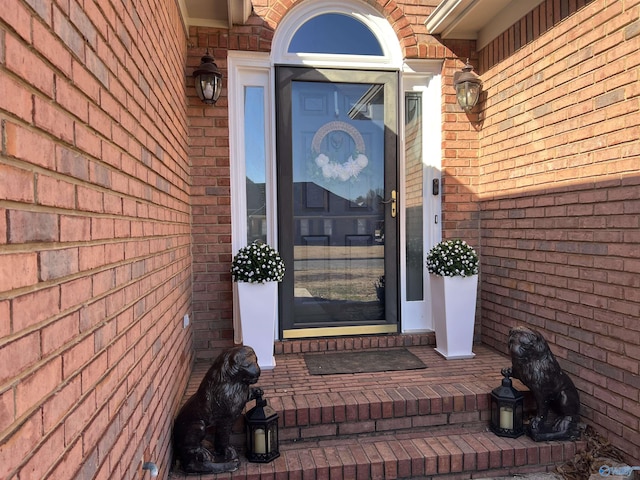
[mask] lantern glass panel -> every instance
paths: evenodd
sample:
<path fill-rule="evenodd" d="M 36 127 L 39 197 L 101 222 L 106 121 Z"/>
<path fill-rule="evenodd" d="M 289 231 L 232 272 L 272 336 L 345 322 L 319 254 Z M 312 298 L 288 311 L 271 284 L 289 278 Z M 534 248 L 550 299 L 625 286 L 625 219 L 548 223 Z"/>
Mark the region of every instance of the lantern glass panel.
<path fill-rule="evenodd" d="M 478 100 L 480 91 L 480 85 L 477 83 L 466 81 L 459 83 L 456 87 L 457 101 L 460 106 L 465 110 L 471 110 L 476 104 Z"/>
<path fill-rule="evenodd" d="M 221 77 L 211 74 L 201 74 L 196 78 L 195 85 L 198 96 L 206 103 L 215 103 L 218 99 L 220 95 L 221 85 Z"/>
<path fill-rule="evenodd" d="M 498 401 L 492 396 L 491 399 L 491 425 L 492 427 L 499 424 L 499 411 L 500 413 Z"/>
<path fill-rule="evenodd" d="M 268 428 L 267 433 L 267 439 L 268 451 L 274 454 L 277 453 L 279 454 L 279 447 L 278 430 L 277 421 L 271 423 Z"/>
<path fill-rule="evenodd" d="M 523 420 L 524 416 L 523 407 L 524 409 L 523 402 L 519 402 L 521 403 L 516 404 L 516 410 L 514 418 L 515 421 L 514 430 L 521 432 L 525 431 L 524 430 Z"/>

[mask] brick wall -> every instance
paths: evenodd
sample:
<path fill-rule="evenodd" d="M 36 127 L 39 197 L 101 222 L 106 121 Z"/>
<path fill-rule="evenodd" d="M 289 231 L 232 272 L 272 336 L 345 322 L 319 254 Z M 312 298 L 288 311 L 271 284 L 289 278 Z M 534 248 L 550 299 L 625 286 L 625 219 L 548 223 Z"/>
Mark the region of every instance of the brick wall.
<path fill-rule="evenodd" d="M 463 238 L 481 254 L 479 214 L 479 205 L 475 200 L 478 190 L 478 130 L 481 126 L 478 114 L 479 107 L 475 107 L 470 113 L 463 112 L 457 103 L 453 79 L 454 74 L 462 69 L 468 57 L 471 63 L 476 63 L 473 50 L 476 44 L 468 42 L 453 41 L 445 43 L 456 57 L 445 60 L 443 70 L 443 116 L 444 120 L 442 136 L 442 230 L 444 238 Z"/>
<path fill-rule="evenodd" d="M 518 49 L 504 47 L 512 52 L 482 74 L 486 96 L 478 162 L 482 236 L 482 297 L 483 341 L 503 351 L 509 327 L 525 323 L 541 331 L 581 392 L 584 419 L 605 434 L 635 462 L 640 461 L 640 322 L 640 142 L 640 3 L 593 0 Z M 559 10 L 560 0 L 541 4 L 548 11 Z M 482 51 L 479 58 L 489 59 L 489 52 Z"/>
<path fill-rule="evenodd" d="M 231 238 L 231 207 L 227 79 L 227 50 L 262 51 L 270 46 L 272 31 L 255 15 L 246 26 L 237 26 L 230 30 L 199 27 L 191 27 L 189 33 L 190 46 L 188 56 L 189 76 L 200 63 L 202 55 L 208 50 L 223 75 L 223 88 L 219 99 L 214 106 L 204 105 L 196 96 L 192 78 L 188 78 L 188 108 L 192 186 L 192 239 L 194 283 L 193 287 L 194 347 L 196 359 L 208 361 L 216 357 L 222 349 L 233 345 L 232 302 L 232 283 L 230 271 L 232 257 Z"/>
<path fill-rule="evenodd" d="M 594 0 L 544 0 L 513 25 L 490 42 L 481 51 L 479 71 L 484 71 L 497 64 L 510 56 L 519 49 L 537 39 L 563 20 Z"/>
<path fill-rule="evenodd" d="M 0 478 L 95 478 L 114 479 L 141 478 L 141 458 L 157 462 L 166 477 L 169 455 L 171 422 L 187 382 L 191 357 L 191 331 L 182 329 L 182 316 L 190 311 L 191 289 L 189 174 L 184 78 L 186 37 L 174 2 L 75 2 L 0 1 L 0 374 Z"/>

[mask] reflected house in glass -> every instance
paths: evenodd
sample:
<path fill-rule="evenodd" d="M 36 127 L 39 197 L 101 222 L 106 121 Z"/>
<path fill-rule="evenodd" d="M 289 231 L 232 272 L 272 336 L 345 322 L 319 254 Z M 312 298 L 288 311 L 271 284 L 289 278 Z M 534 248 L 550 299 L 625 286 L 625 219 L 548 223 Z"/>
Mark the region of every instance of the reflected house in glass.
<path fill-rule="evenodd" d="M 293 187 L 296 200 L 294 235 L 294 245 L 353 246 L 366 246 L 383 243 L 384 239 L 384 224 L 378 220 L 383 209 L 382 196 L 372 191 L 365 196 L 352 200 L 343 197 L 313 182 L 296 182 Z M 252 240 L 260 239 L 266 242 L 266 218 L 265 205 L 261 200 L 264 196 L 265 184 L 253 182 L 247 178 L 247 187 L 248 237 Z M 354 218 L 354 210 L 358 215 Z"/>
<path fill-rule="evenodd" d="M 266 205 L 264 200 L 266 195 L 265 193 L 266 187 L 265 183 L 254 183 L 248 176 L 246 180 L 247 198 L 247 229 L 248 243 L 258 240 L 267 241 Z"/>
<path fill-rule="evenodd" d="M 382 197 L 371 190 L 367 195 L 351 200 L 343 197 L 313 182 L 295 182 L 294 187 L 295 206 L 294 215 L 295 222 L 294 229 L 294 245 L 350 246 L 369 246 L 376 243 L 376 230 L 380 228 L 379 221 L 383 208 Z"/>

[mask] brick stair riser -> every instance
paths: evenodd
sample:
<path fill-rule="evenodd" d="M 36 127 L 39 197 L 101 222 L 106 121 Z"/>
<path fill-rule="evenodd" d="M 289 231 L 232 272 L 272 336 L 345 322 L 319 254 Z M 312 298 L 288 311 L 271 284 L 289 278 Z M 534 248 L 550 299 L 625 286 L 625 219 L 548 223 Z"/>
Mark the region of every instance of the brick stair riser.
<path fill-rule="evenodd" d="M 365 441 L 348 441 L 340 440 L 314 446 L 292 444 L 281 447 L 281 457 L 268 464 L 249 463 L 243 458 L 239 470 L 223 477 L 235 480 L 333 480 L 408 479 L 457 480 L 546 471 L 551 471 L 555 466 L 573 458 L 577 449 L 585 447 L 578 442 L 554 442 L 534 443 L 526 439 L 507 440 L 485 432 L 476 434 L 463 434 L 419 437 L 418 434 L 376 438 Z M 208 475 L 184 477 L 174 473 L 172 478 L 211 480 L 222 478 L 220 476 Z"/>
<path fill-rule="evenodd" d="M 419 346 L 435 346 L 435 334 L 431 331 L 430 333 L 393 335 L 378 337 L 352 337 L 321 339 L 306 339 L 298 340 L 276 341 L 274 348 L 275 355 L 289 354 L 294 353 L 309 353 L 316 352 L 362 350 L 365 349 Z"/>
<path fill-rule="evenodd" d="M 335 423 L 279 428 L 279 439 L 281 444 L 304 441 L 323 440 L 334 438 L 347 438 L 356 436 L 375 435 L 387 433 L 428 432 L 432 434 L 453 429 L 457 430 L 461 428 L 477 431 L 486 430 L 489 424 L 489 412 L 466 412 L 462 414 L 443 414 L 424 416 L 407 417 L 396 419 Z M 246 444 L 246 437 L 244 427 L 244 422 L 239 422 L 235 425 L 231 438 L 231 442 L 236 448 L 243 449 Z"/>
<path fill-rule="evenodd" d="M 280 428 L 280 442 L 322 439 L 337 437 L 347 437 L 356 435 L 360 436 L 369 434 L 373 435 L 383 433 L 399 433 L 409 431 L 435 431 L 452 427 L 464 426 L 469 428 L 488 427 L 489 423 L 488 412 L 484 413 L 477 412 L 465 412 L 461 414 L 443 414 L 362 421 L 312 425 Z"/>
<path fill-rule="evenodd" d="M 335 396 L 330 405 L 309 407 L 310 402 L 303 398 L 298 402 L 294 398 L 293 405 L 289 408 L 283 406 L 286 401 L 275 400 L 271 405 L 280 414 L 282 427 L 302 426 L 326 423 L 336 423 L 398 418 L 410 416 L 424 416 L 446 414 L 461 414 L 478 411 L 489 411 L 490 405 L 489 394 L 480 394 L 456 397 L 418 398 L 402 398 L 394 399 L 395 392 L 388 390 L 376 394 L 377 398 L 373 399 L 364 396 L 360 398 Z M 378 397 L 383 397 L 388 400 L 383 401 Z"/>
<path fill-rule="evenodd" d="M 479 394 L 464 399 L 458 398 L 416 399 L 415 401 L 360 404 L 356 403 L 335 405 L 331 407 L 288 409 L 280 412 L 280 441 L 295 441 L 349 435 L 360 435 L 369 433 L 396 432 L 415 429 L 467 425 L 482 425 L 488 428 L 490 420 L 490 396 Z M 532 408 L 528 393 L 525 392 L 527 411 Z"/>

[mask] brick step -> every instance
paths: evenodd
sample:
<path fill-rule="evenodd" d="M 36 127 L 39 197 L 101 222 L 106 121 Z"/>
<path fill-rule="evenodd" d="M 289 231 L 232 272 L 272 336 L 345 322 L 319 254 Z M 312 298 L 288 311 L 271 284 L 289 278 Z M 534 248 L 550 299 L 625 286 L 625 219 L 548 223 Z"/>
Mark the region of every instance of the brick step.
<path fill-rule="evenodd" d="M 500 369 L 510 363 L 507 357 L 483 345 L 474 346 L 475 358 L 463 360 L 444 360 L 429 343 L 429 336 L 410 336 L 401 335 L 347 339 L 307 340 L 284 342 L 278 347 L 288 351 L 276 355 L 276 369 L 263 372 L 257 385 L 264 389 L 266 401 L 280 414 L 281 457 L 266 465 L 242 463 L 239 472 L 201 478 L 293 480 L 376 478 L 411 478 L 460 480 L 474 478 L 486 478 L 517 473 L 545 472 L 571 458 L 581 444 L 574 442 L 537 443 L 524 436 L 517 439 L 505 439 L 488 432 L 490 393 L 501 381 Z M 310 375 L 304 360 L 304 353 L 367 348 L 386 348 L 404 346 L 426 363 L 427 369 L 339 375 Z M 196 364 L 187 393 L 195 390 L 208 366 Z M 244 444 L 244 430 L 241 423 L 236 425 L 232 442 L 240 452 Z M 516 388 L 524 388 L 515 381 Z"/>
<path fill-rule="evenodd" d="M 363 336 L 298 339 L 291 340 L 275 341 L 274 350 L 276 356 L 281 355 L 312 352 L 341 351 L 348 350 L 359 350 L 377 348 L 385 348 L 419 346 L 429 346 L 436 347 L 435 332 L 423 332 L 425 333 L 405 334 L 398 334 Z"/>
<path fill-rule="evenodd" d="M 488 427 L 490 416 L 490 391 L 492 386 L 481 380 L 462 384 L 436 385 L 409 385 L 378 387 L 370 390 L 360 391 L 345 390 L 341 391 L 275 396 L 268 399 L 270 404 L 279 414 L 279 434 L 281 442 L 291 442 L 326 439 L 371 434 L 411 432 L 436 432 L 453 427 L 472 429 L 482 429 Z M 232 443 L 237 446 L 244 446 L 245 438 L 242 416 L 233 430 Z"/>
<path fill-rule="evenodd" d="M 469 425 L 489 425 L 490 391 L 497 386 L 501 377 L 493 357 L 484 360 L 482 353 L 476 358 L 469 360 L 448 361 L 436 354 L 430 342 L 434 339 L 432 334 L 300 340 L 294 343 L 282 342 L 289 353 L 277 356 L 278 362 L 275 372 L 264 372 L 260 384 L 264 383 L 265 394 L 270 404 L 280 415 L 280 437 L 285 442 L 371 433 L 396 432 L 419 429 Z M 424 361 L 428 368 L 421 370 L 364 374 L 312 376 L 308 374 L 303 358 L 305 352 L 381 348 L 396 348 L 402 344 Z M 515 382 L 527 396 L 524 386 Z"/>
<path fill-rule="evenodd" d="M 554 467 L 571 459 L 576 452 L 584 448 L 583 442 L 535 442 L 525 435 L 515 439 L 497 437 L 491 432 L 466 427 L 433 434 L 423 432 L 391 433 L 337 439 L 295 442 L 281 444 L 281 457 L 268 464 L 248 463 L 242 455 L 240 467 L 236 472 L 216 475 L 186 476 L 175 470 L 170 478 L 211 480 L 215 479 L 274 480 L 313 480 L 424 479 L 444 479 L 451 480 L 476 479 L 515 474 L 551 471 Z"/>
<path fill-rule="evenodd" d="M 361 391 L 341 391 L 280 396 L 270 399 L 270 404 L 280 415 L 280 438 L 284 441 L 294 441 L 370 433 L 397 432 L 409 430 L 455 426 L 488 425 L 491 386 L 482 382 L 469 383 L 462 385 L 415 385 L 387 387 Z"/>

